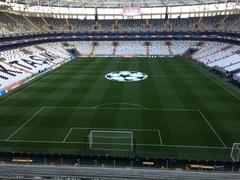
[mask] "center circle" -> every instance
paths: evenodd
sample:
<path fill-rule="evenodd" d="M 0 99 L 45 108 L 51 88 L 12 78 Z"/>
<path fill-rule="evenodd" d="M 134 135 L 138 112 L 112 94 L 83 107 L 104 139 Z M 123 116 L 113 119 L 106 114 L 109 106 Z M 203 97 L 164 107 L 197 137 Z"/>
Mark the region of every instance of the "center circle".
<path fill-rule="evenodd" d="M 141 72 L 135 71 L 115 71 L 110 73 L 109 73 L 105 75 L 105 78 L 112 81 L 127 82 L 134 82 L 143 80 L 147 78 L 149 76 L 146 74 Z"/>

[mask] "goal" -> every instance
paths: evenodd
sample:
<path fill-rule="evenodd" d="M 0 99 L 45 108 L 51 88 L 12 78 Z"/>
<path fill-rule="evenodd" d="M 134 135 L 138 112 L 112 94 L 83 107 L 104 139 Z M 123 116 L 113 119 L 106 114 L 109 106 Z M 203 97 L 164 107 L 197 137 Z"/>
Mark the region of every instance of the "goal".
<path fill-rule="evenodd" d="M 234 143 L 232 147 L 231 153 L 231 157 L 234 162 L 239 162 L 240 160 L 240 143 Z"/>
<path fill-rule="evenodd" d="M 133 132 L 131 131 L 114 131 L 96 130 L 91 130 L 88 136 L 89 142 L 89 148 L 93 150 L 107 150 L 126 151 L 133 151 Z"/>

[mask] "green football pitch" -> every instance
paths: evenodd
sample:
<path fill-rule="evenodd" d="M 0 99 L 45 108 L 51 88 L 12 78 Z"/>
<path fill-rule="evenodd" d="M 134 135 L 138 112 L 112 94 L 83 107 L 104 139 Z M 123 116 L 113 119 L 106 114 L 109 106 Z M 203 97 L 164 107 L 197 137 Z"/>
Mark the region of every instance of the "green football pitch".
<path fill-rule="evenodd" d="M 69 154 L 88 154 L 126 156 L 137 154 L 141 156 L 154 157 L 173 158 L 229 160 L 233 143 L 240 143 L 240 92 L 238 88 L 208 72 L 190 60 L 179 58 L 166 59 L 153 58 L 117 59 L 100 58 L 86 59 L 82 58 L 63 66 L 51 73 L 0 99 L 0 152 L 23 152 Z M 136 82 L 118 82 L 105 79 L 105 75 L 111 72 L 125 70 L 142 72 L 148 75 L 147 79 Z"/>

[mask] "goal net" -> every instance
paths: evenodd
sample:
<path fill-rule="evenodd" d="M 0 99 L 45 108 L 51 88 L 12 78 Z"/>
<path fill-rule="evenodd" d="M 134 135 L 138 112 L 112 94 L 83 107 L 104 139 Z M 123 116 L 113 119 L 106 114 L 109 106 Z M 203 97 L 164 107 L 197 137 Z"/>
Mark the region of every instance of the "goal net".
<path fill-rule="evenodd" d="M 133 132 L 131 131 L 113 131 L 95 130 L 91 130 L 88 136 L 89 142 L 89 148 L 95 150 L 106 150 L 133 151 Z"/>
<path fill-rule="evenodd" d="M 232 147 L 231 153 L 231 157 L 234 162 L 239 162 L 240 160 L 240 143 L 234 143 Z"/>

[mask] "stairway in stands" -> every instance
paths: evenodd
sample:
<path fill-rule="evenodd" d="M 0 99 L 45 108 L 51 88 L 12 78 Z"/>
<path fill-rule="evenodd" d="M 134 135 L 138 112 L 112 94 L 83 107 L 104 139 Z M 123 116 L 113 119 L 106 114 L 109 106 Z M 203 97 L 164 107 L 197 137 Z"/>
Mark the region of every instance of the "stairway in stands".
<path fill-rule="evenodd" d="M 68 31 L 72 31 L 73 30 L 73 26 L 72 26 L 67 18 L 65 20 L 65 27 Z"/>
<path fill-rule="evenodd" d="M 194 24 L 193 25 L 192 29 L 193 31 L 200 30 L 201 29 L 203 25 L 202 21 L 203 17 L 199 17 L 198 22 Z"/>
<path fill-rule="evenodd" d="M 169 56 L 173 56 L 173 51 L 171 46 L 171 42 L 167 41 L 166 43 L 165 41 L 165 44 L 167 47 L 169 54 Z"/>
<path fill-rule="evenodd" d="M 144 30 L 146 31 L 150 31 L 151 29 L 151 25 L 149 19 L 146 19 L 144 25 Z"/>
<path fill-rule="evenodd" d="M 145 51 L 146 56 L 149 56 L 150 52 L 149 45 L 150 47 L 150 43 L 148 42 L 144 42 L 143 47 L 144 45 Z"/>
<path fill-rule="evenodd" d="M 15 19 L 8 13 L 4 13 L 4 15 L 8 17 L 10 20 L 14 22 L 15 26 L 21 30 L 21 32 L 25 32 L 28 30 L 24 28 L 23 27 L 16 19 Z"/>
<path fill-rule="evenodd" d="M 28 23 L 29 24 L 38 32 L 42 32 L 43 30 L 35 24 L 26 16 L 22 16 Z"/>
<path fill-rule="evenodd" d="M 115 31 L 119 31 L 120 29 L 119 22 L 118 24 L 118 20 L 117 18 L 112 26 L 112 29 L 115 33 Z"/>
<path fill-rule="evenodd" d="M 224 24 L 226 20 L 229 16 L 230 15 L 225 15 L 227 16 L 223 16 L 225 17 L 214 25 L 214 29 L 217 30 L 221 28 Z"/>
<path fill-rule="evenodd" d="M 42 21 L 43 21 L 45 26 L 46 26 L 48 30 L 53 31 L 54 31 L 53 27 L 50 25 L 44 17 L 41 17 Z"/>
<path fill-rule="evenodd" d="M 228 26 L 226 30 L 228 31 L 235 27 L 236 26 L 240 23 L 240 18 L 235 21 L 229 26 Z"/>
<path fill-rule="evenodd" d="M 112 45 L 113 49 L 112 54 L 112 56 L 115 56 L 118 45 L 118 42 L 113 42 Z"/>
<path fill-rule="evenodd" d="M 13 30 L 5 24 L 6 23 L 1 22 L 1 18 L 0 21 L 0 27 L 4 29 L 5 31 L 9 33 L 13 32 Z"/>
<path fill-rule="evenodd" d="M 92 57 L 95 53 L 95 51 L 98 45 L 98 42 L 93 42 L 92 44 L 92 48 L 90 53 L 89 56 Z"/>

